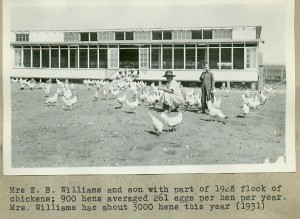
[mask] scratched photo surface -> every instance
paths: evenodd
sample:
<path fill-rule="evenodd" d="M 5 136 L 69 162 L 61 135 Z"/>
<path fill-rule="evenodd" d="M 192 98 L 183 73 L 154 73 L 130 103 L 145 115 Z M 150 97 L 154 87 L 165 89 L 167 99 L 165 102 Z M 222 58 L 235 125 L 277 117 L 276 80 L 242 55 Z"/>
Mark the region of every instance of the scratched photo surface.
<path fill-rule="evenodd" d="M 285 9 L 278 4 L 262 4 L 258 8 L 256 4 L 192 5 L 121 5 L 113 4 L 104 6 L 68 7 L 12 7 L 10 13 L 10 53 L 9 82 L 11 102 L 11 168 L 62 167 L 119 167 L 201 165 L 253 164 L 286 163 L 286 107 L 287 85 L 285 31 Z M 213 96 L 208 109 L 202 113 L 204 93 L 199 78 L 203 71 L 203 62 L 209 62 L 209 71 L 213 74 L 215 88 L 211 87 Z M 163 77 L 167 70 L 172 70 L 183 100 L 175 110 L 170 111 L 163 104 L 174 90 L 168 91 L 167 80 Z M 118 14 L 118 18 L 112 17 L 112 13 Z"/>

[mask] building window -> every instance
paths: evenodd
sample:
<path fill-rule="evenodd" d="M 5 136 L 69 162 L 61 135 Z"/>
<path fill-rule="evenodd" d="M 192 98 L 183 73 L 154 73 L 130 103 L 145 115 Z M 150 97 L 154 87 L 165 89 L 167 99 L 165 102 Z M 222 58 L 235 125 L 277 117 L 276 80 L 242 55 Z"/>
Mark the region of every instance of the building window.
<path fill-rule="evenodd" d="M 114 32 L 99 32 L 98 35 L 98 41 L 109 41 L 114 40 Z"/>
<path fill-rule="evenodd" d="M 184 67 L 184 48 L 174 48 L 174 69 L 183 69 Z"/>
<path fill-rule="evenodd" d="M 42 67 L 45 68 L 49 68 L 49 49 L 42 49 Z"/>
<path fill-rule="evenodd" d="M 115 32 L 115 40 L 124 40 L 124 32 Z"/>
<path fill-rule="evenodd" d="M 219 48 L 209 48 L 209 64 L 211 69 L 219 69 Z"/>
<path fill-rule="evenodd" d="M 97 52 L 98 54 L 97 49 L 89 49 L 89 68 L 97 68 L 97 61 L 98 59 L 97 54 Z"/>
<path fill-rule="evenodd" d="M 148 49 L 146 48 L 141 48 L 140 50 L 139 48 L 139 53 L 140 57 L 139 62 L 140 60 L 139 67 L 143 69 L 147 69 L 148 67 Z"/>
<path fill-rule="evenodd" d="M 99 49 L 99 68 L 107 68 L 107 49 Z"/>
<path fill-rule="evenodd" d="M 29 34 L 16 34 L 16 39 L 17 43 L 19 41 L 29 41 Z"/>
<path fill-rule="evenodd" d="M 152 48 L 151 51 L 151 68 L 154 69 L 160 69 L 161 67 L 161 48 Z"/>
<path fill-rule="evenodd" d="M 95 32 L 91 32 L 90 35 L 90 41 L 97 41 L 97 33 Z"/>
<path fill-rule="evenodd" d="M 257 43 L 246 43 L 245 46 L 248 47 L 257 47 Z"/>
<path fill-rule="evenodd" d="M 78 68 L 78 49 L 76 48 L 74 49 L 70 49 L 70 68 Z"/>
<path fill-rule="evenodd" d="M 244 48 L 233 48 L 233 69 L 244 69 Z"/>
<path fill-rule="evenodd" d="M 197 48 L 197 69 L 202 69 L 203 67 L 203 63 L 208 61 L 207 52 L 207 48 Z"/>
<path fill-rule="evenodd" d="M 68 68 L 68 49 L 61 49 L 60 52 L 60 68 Z"/>
<path fill-rule="evenodd" d="M 31 49 L 24 49 L 23 52 L 24 56 L 23 57 L 23 63 L 24 67 L 31 67 Z"/>
<path fill-rule="evenodd" d="M 75 32 L 67 32 L 65 33 L 64 34 L 64 41 L 79 41 L 80 35 L 79 33 Z"/>
<path fill-rule="evenodd" d="M 59 50 L 57 49 L 51 49 L 51 68 L 58 68 L 59 66 Z"/>
<path fill-rule="evenodd" d="M 256 48 L 246 48 L 246 67 L 247 69 L 252 68 L 256 68 L 257 62 L 256 63 L 257 57 L 256 59 L 257 55 L 256 52 Z"/>
<path fill-rule="evenodd" d="M 153 31 L 152 34 L 152 40 L 162 40 L 162 31 Z"/>
<path fill-rule="evenodd" d="M 137 40 L 151 40 L 151 31 L 147 31 L 143 32 L 144 31 L 140 31 L 138 32 L 134 32 L 134 39 Z"/>
<path fill-rule="evenodd" d="M 230 48 L 221 48 L 221 62 L 219 63 L 219 67 L 222 69 L 232 69 L 232 49 Z"/>
<path fill-rule="evenodd" d="M 22 63 L 22 50 L 20 49 L 15 49 L 15 53 L 14 66 L 17 67 L 21 67 Z"/>
<path fill-rule="evenodd" d="M 191 36 L 192 34 L 192 39 L 202 39 L 202 30 L 192 30 Z"/>
<path fill-rule="evenodd" d="M 171 40 L 172 38 L 172 31 L 163 31 L 163 40 Z"/>
<path fill-rule="evenodd" d="M 232 30 L 228 29 L 215 29 L 217 30 L 213 30 L 213 38 L 216 39 L 232 39 Z"/>
<path fill-rule="evenodd" d="M 203 39 L 212 39 L 212 30 L 203 30 Z"/>
<path fill-rule="evenodd" d="M 87 49 L 79 49 L 79 68 L 87 68 L 88 66 L 88 54 Z"/>
<path fill-rule="evenodd" d="M 33 61 L 32 65 L 34 65 L 31 67 L 40 67 L 40 50 L 34 49 L 32 50 L 33 56 Z"/>
<path fill-rule="evenodd" d="M 128 40 L 133 40 L 133 32 L 125 32 L 125 39 Z"/>
<path fill-rule="evenodd" d="M 175 40 L 181 40 L 185 39 L 186 40 L 190 40 L 192 36 L 192 32 L 190 31 L 184 31 L 178 30 L 180 31 L 173 31 L 172 34 L 172 39 Z"/>
<path fill-rule="evenodd" d="M 196 60 L 195 52 L 195 48 L 186 48 L 186 55 L 185 68 L 188 69 L 195 69 L 196 67 L 195 58 Z"/>
<path fill-rule="evenodd" d="M 172 69 L 172 49 L 170 48 L 164 48 L 163 51 L 163 60 L 162 64 L 164 65 L 162 65 L 163 69 Z"/>
<path fill-rule="evenodd" d="M 89 33 L 87 32 L 83 33 L 80 33 L 80 40 L 83 41 L 89 41 Z"/>

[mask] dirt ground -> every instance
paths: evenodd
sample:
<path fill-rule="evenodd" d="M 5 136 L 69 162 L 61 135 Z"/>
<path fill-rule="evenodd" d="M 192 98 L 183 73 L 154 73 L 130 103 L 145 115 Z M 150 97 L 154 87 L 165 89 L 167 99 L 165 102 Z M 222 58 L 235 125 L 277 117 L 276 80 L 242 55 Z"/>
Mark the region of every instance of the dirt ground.
<path fill-rule="evenodd" d="M 102 93 L 97 102 L 93 101 L 93 90 L 88 91 L 84 85 L 75 85 L 75 90 L 79 93 L 78 102 L 72 111 L 63 110 L 61 96 L 56 106 L 45 106 L 44 90 L 19 90 L 19 84 L 11 84 L 12 88 L 12 167 L 88 167 L 121 166 L 189 165 L 226 164 L 256 164 L 263 163 L 267 157 L 272 162 L 285 153 L 285 106 L 286 94 L 284 86 L 278 87 L 275 95 L 271 96 L 257 111 L 252 110 L 246 118 L 234 117 L 241 112 L 242 101 L 241 94 L 245 91 L 233 90 L 229 97 L 222 97 L 222 103 L 220 108 L 228 117 L 226 123 L 211 121 L 208 115 L 196 113 L 193 109 L 184 112 L 182 123 L 175 132 L 167 132 L 168 128 L 165 124 L 163 133 L 158 137 L 154 135 L 149 111 L 160 120 L 160 105 L 153 109 L 144 104 L 138 107 L 135 114 L 128 113 L 128 107 L 114 109 L 119 105 L 116 99 L 102 99 Z M 50 96 L 56 92 L 57 85 L 53 83 Z M 175 116 L 177 112 L 172 112 L 170 116 Z M 221 96 L 220 89 L 216 95 Z"/>

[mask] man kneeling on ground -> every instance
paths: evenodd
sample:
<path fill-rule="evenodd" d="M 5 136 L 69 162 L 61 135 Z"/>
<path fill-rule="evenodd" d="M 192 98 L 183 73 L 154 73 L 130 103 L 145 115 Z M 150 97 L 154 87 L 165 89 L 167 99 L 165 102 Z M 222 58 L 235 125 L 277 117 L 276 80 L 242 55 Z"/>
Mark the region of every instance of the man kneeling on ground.
<path fill-rule="evenodd" d="M 185 101 L 184 100 L 180 87 L 177 81 L 175 80 L 174 79 L 175 76 L 172 71 L 168 70 L 167 70 L 164 75 L 163 77 L 166 77 L 167 81 L 167 82 L 166 86 L 158 86 L 158 89 L 164 91 L 163 98 L 162 96 L 163 110 L 166 112 L 171 112 L 171 111 L 176 109 L 180 106 L 183 106 Z"/>

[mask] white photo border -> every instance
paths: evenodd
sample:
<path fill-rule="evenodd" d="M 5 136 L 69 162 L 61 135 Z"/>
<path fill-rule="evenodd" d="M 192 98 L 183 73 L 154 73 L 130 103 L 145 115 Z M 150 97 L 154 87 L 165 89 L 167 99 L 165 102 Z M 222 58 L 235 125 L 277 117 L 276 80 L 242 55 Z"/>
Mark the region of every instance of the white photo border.
<path fill-rule="evenodd" d="M 26 7 L 34 5 L 34 7 L 43 7 L 60 6 L 64 7 L 71 6 L 68 4 L 73 4 L 77 6 L 91 5 L 112 4 L 169 4 L 171 1 L 153 1 L 150 3 L 146 3 L 146 1 L 127 0 L 121 1 L 110 1 L 106 0 L 98 1 L 56 1 L 43 1 L 31 0 L 27 1 L 15 0 L 4 0 L 3 3 L 3 92 L 3 108 L 4 112 L 3 121 L 3 163 L 5 175 L 67 175 L 90 174 L 167 174 L 190 173 L 243 173 L 266 172 L 296 172 L 295 137 L 295 50 L 294 27 L 295 5 L 294 0 L 271 0 L 251 1 L 251 4 L 274 3 L 284 3 L 286 7 L 286 34 L 285 38 L 286 52 L 286 77 L 287 81 L 286 100 L 286 127 L 285 131 L 286 155 L 286 164 L 280 164 L 275 163 L 267 164 L 245 164 L 223 165 L 196 165 L 174 166 L 146 166 L 124 167 L 98 167 L 40 168 L 12 168 L 11 127 L 11 106 L 10 63 L 12 60 L 10 56 L 5 54 L 10 54 L 10 11 L 11 7 Z M 198 1 L 191 0 L 191 1 L 176 0 L 171 2 L 174 4 L 216 4 L 221 2 L 221 0 L 206 1 L 202 0 Z M 229 0 L 225 2 L 223 0 L 222 4 L 230 3 L 231 4 L 249 4 L 239 0 Z M 34 75 L 28 75 L 29 78 Z"/>

